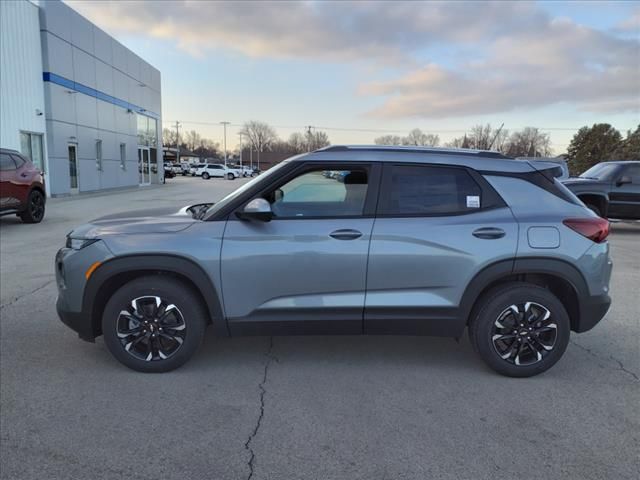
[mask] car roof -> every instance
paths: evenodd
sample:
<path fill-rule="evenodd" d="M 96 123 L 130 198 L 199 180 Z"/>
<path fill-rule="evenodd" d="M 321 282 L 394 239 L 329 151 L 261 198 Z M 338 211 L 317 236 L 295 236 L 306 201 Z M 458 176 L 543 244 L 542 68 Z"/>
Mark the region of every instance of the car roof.
<path fill-rule="evenodd" d="M 463 166 L 486 172 L 499 172 L 524 173 L 541 170 L 542 162 L 535 166 L 528 161 L 516 160 L 495 151 L 449 148 L 364 145 L 339 145 L 328 147 L 290 158 L 289 161 L 333 161 L 354 162 L 367 161 L 405 163 L 422 163 Z"/>

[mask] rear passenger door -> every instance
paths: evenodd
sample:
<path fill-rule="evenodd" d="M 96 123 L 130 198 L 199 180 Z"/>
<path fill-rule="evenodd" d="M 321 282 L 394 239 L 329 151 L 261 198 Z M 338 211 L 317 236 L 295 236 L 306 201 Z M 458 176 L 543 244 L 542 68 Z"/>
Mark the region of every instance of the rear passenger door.
<path fill-rule="evenodd" d="M 0 155 L 0 210 L 13 209 L 18 207 L 20 203 L 19 196 L 19 190 L 17 187 L 17 168 L 12 156 L 7 153 L 2 152 Z"/>
<path fill-rule="evenodd" d="M 462 167 L 418 164 L 386 164 L 384 168 L 375 224 L 373 229 L 369 255 L 363 332 L 371 334 L 384 333 L 441 335 L 448 336 L 458 334 L 461 328 L 458 306 L 467 285 L 478 272 L 493 262 L 514 257 L 516 253 L 518 226 L 510 210 L 483 177 L 473 170 Z"/>

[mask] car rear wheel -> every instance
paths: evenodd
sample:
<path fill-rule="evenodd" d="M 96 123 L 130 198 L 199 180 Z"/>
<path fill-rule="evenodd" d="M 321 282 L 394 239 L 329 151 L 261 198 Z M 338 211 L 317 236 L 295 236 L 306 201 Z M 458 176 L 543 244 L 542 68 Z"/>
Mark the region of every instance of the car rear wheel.
<path fill-rule="evenodd" d="M 533 284 L 515 283 L 495 288 L 483 297 L 469 328 L 469 337 L 474 348 L 487 365 L 499 373 L 513 377 L 529 377 L 546 371 L 560 359 L 567 347 L 570 333 L 570 322 L 567 312 L 560 300 L 548 290 Z"/>
<path fill-rule="evenodd" d="M 102 328 L 106 345 L 115 358 L 129 368 L 144 372 L 166 372 L 179 367 L 191 358 L 202 342 L 206 325 L 206 313 L 197 295 L 180 281 L 160 275 L 155 275 L 138 278 L 124 285 L 107 301 L 102 320 Z"/>
<path fill-rule="evenodd" d="M 235 178 L 235 177 L 233 173 L 229 173 L 228 172 L 227 177 L 230 180 L 234 180 Z"/>
<path fill-rule="evenodd" d="M 602 213 L 599 207 L 593 204 L 588 203 L 584 204 L 597 215 L 600 217 L 602 217 Z"/>
<path fill-rule="evenodd" d="M 44 217 L 45 211 L 45 199 L 43 194 L 37 190 L 32 190 L 28 196 L 26 208 L 20 215 L 21 220 L 26 223 L 40 223 Z"/>
<path fill-rule="evenodd" d="M 209 173 L 205 172 L 203 173 L 202 174 L 202 178 L 206 180 L 208 180 L 210 177 Z"/>

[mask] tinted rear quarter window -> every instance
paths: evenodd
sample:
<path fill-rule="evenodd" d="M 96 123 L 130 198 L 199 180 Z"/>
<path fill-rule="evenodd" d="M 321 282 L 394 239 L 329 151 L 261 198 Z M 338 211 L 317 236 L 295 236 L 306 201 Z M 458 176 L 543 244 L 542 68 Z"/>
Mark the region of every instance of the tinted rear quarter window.
<path fill-rule="evenodd" d="M 464 168 L 432 166 L 416 166 L 394 165 L 385 169 L 379 213 L 383 215 L 452 215 L 466 213 L 479 210 L 482 206 L 482 189 L 470 174 Z"/>

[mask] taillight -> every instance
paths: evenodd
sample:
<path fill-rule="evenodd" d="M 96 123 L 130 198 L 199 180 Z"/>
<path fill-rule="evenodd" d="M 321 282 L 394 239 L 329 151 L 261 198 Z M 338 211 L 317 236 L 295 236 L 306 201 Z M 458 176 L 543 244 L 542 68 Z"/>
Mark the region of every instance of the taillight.
<path fill-rule="evenodd" d="M 596 243 L 603 243 L 607 238 L 610 231 L 610 224 L 608 220 L 599 217 L 597 218 L 571 218 L 563 220 L 563 224 L 582 235 L 590 239 Z"/>

